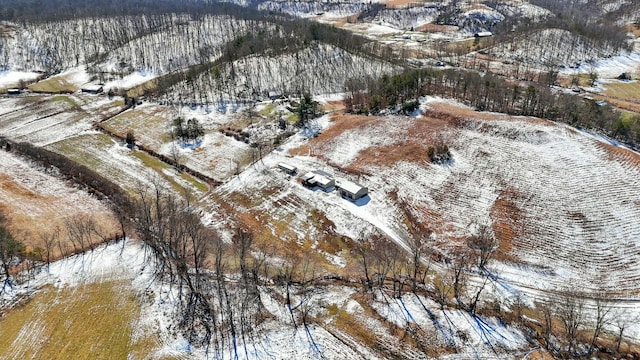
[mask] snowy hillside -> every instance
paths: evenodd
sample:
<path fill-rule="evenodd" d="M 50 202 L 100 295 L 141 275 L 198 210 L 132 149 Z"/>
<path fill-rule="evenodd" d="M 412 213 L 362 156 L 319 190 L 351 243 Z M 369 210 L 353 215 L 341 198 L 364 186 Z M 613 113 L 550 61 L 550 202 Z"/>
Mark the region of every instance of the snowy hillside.
<path fill-rule="evenodd" d="M 219 55 L 221 45 L 246 31 L 248 24 L 244 21 L 225 16 L 208 16 L 196 21 L 185 15 L 168 15 L 164 16 L 115 17 L 111 18 L 92 18 L 42 24 L 29 24 L 25 26 L 12 25 L 7 36 L 0 37 L 0 57 L 3 66 L 11 70 L 34 70 L 56 73 L 74 67 L 88 65 L 93 72 L 120 73 L 128 74 L 137 70 L 144 70 L 159 73 L 164 73 L 214 59 Z"/>
<path fill-rule="evenodd" d="M 640 3 L 628 0 L 446 0 L 442 1 L 360 0 L 103 1 L 51 0 L 34 9 L 31 0 L 15 0 L 0 7 L 0 359 L 44 358 L 175 359 L 423 359 L 640 358 L 640 154 L 633 150 L 640 142 Z"/>
<path fill-rule="evenodd" d="M 574 67 L 595 62 L 598 59 L 609 57 L 618 53 L 617 49 L 599 46 L 590 40 L 565 30 L 555 29 L 544 29 L 524 35 L 506 43 L 501 43 L 489 50 L 490 54 L 500 58 L 536 65 L 542 68 L 546 66 L 564 67 Z"/>
<path fill-rule="evenodd" d="M 181 99 L 197 103 L 211 103 L 221 101 L 267 99 L 269 92 L 276 92 L 282 95 L 297 95 L 303 92 L 309 92 L 313 94 L 330 94 L 344 91 L 344 81 L 350 77 L 378 77 L 398 69 L 388 63 L 352 54 L 334 46 L 315 42 L 298 51 L 274 56 L 264 55 L 258 56 L 252 55 L 220 67 L 217 73 L 208 72 L 201 75 L 194 82 L 177 84 L 168 90 L 162 99 L 175 103 Z"/>
<path fill-rule="evenodd" d="M 300 199 L 277 211 L 276 218 L 287 218 L 287 212 L 309 207 L 321 212 L 333 223 L 338 233 L 353 237 L 373 226 L 406 248 L 411 233 L 402 223 L 401 209 L 412 213 L 434 231 L 438 248 L 451 257 L 473 230 L 472 223 L 491 224 L 500 239 L 499 258 L 504 260 L 495 266 L 496 275 L 508 284 L 542 290 L 562 290 L 568 282 L 586 291 L 605 289 L 614 297 L 635 298 L 640 292 L 636 279 L 640 274 L 640 268 L 635 260 L 637 252 L 635 243 L 640 239 L 640 205 L 637 201 L 640 156 L 620 149 L 567 127 L 524 118 L 516 119 L 466 111 L 461 125 L 424 117 L 411 118 L 391 117 L 354 120 L 336 120 L 318 137 L 299 148 L 295 141 L 265 159 L 265 166 L 247 172 L 220 190 L 225 193 L 260 194 L 265 183 L 278 188 L 277 196 L 262 206 L 270 209 L 269 202 L 284 198 Z M 308 190 L 274 170 L 277 163 L 282 161 L 292 164 L 302 173 L 315 169 L 327 171 L 339 179 L 355 180 L 370 188 L 370 201 L 357 205 L 344 200 L 334 193 Z M 448 166 L 430 164 L 426 158 L 426 146 L 439 139 L 445 141 L 452 151 L 454 161 Z M 461 109 L 436 100 L 427 100 L 425 106 L 439 111 L 458 113 Z M 304 216 L 291 224 L 304 228 Z"/>

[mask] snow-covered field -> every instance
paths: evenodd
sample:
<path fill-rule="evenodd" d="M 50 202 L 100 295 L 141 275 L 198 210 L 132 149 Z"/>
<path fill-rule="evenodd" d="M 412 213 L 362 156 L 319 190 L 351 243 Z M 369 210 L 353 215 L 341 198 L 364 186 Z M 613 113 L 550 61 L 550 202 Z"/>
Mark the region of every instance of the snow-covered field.
<path fill-rule="evenodd" d="M 477 119 L 464 120 L 464 126 L 438 126 L 419 116 L 415 118 L 390 117 L 381 119 L 371 118 L 369 124 L 346 129 L 336 136 L 330 135 L 333 124 L 326 120 L 318 122 L 327 126 L 322 135 L 309 141 L 298 135 L 264 159 L 264 166 L 258 164 L 219 189 L 221 193 L 241 193 L 257 197 L 265 186 L 278 188 L 277 199 L 293 195 L 302 201 L 291 208 L 279 208 L 278 212 L 297 211 L 301 208 L 320 210 L 334 224 L 337 232 L 352 237 L 375 228 L 405 247 L 409 234 L 403 223 L 399 207 L 406 207 L 435 232 L 437 247 L 445 253 L 452 253 L 473 230 L 473 223 L 494 223 L 494 231 L 515 232 L 510 236 L 502 235 L 499 258 L 493 269 L 501 282 L 524 289 L 564 290 L 569 283 L 587 293 L 605 289 L 614 297 L 637 298 L 640 293 L 637 280 L 640 275 L 637 244 L 640 240 L 640 204 L 637 200 L 640 189 L 640 156 L 564 126 L 524 118 L 492 117 L 478 113 Z M 316 168 L 332 173 L 338 181 L 345 179 L 359 182 L 369 188 L 369 197 L 358 205 L 345 200 L 333 192 L 311 191 L 277 170 L 279 161 L 297 166 L 299 175 Z M 438 138 L 446 140 L 453 155 L 453 162 L 446 166 L 430 164 L 426 157 L 426 146 Z M 413 157 L 392 162 L 375 156 L 376 152 L 390 156 L 384 149 L 390 145 L 398 152 L 404 153 L 403 146 L 424 138 L 423 149 L 414 144 L 416 152 L 423 151 L 423 161 Z M 427 99 L 423 106 L 438 109 L 441 99 Z M 401 204 L 390 198 L 390 193 L 395 193 Z M 269 201 L 260 207 L 273 208 Z M 294 221 L 291 226 L 305 226 Z"/>
<path fill-rule="evenodd" d="M 91 130 L 94 122 L 98 121 L 107 116 L 120 110 L 122 104 L 115 100 L 110 100 L 105 97 L 101 97 L 78 95 L 63 95 L 59 96 L 29 96 L 14 98 L 0 98 L 0 134 L 21 141 L 28 141 L 37 145 L 44 146 Z"/>

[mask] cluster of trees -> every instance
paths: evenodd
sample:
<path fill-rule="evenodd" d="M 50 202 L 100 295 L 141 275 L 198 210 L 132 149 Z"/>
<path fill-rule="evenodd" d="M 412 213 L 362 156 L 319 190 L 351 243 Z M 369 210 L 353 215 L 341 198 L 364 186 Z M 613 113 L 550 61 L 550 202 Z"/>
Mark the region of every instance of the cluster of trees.
<path fill-rule="evenodd" d="M 309 121 L 316 118 L 320 113 L 319 105 L 317 101 L 314 101 L 309 93 L 305 93 L 300 97 L 300 102 L 293 112 L 297 115 L 297 119 L 295 125 L 301 128 L 307 126 Z"/>
<path fill-rule="evenodd" d="M 524 86 L 491 74 L 482 75 L 472 71 L 450 70 L 418 69 L 391 76 L 385 75 L 378 79 L 350 79 L 345 82 L 346 95 L 345 102 L 347 111 L 357 113 L 378 113 L 381 109 L 394 108 L 425 95 L 437 95 L 457 99 L 482 111 L 491 111 L 517 115 L 535 116 L 569 124 L 573 126 L 596 130 L 634 146 L 640 145 L 640 133 L 631 126 L 621 126 L 619 112 L 615 111 L 611 106 L 573 95 L 555 92 L 547 86 L 532 84 Z"/>
<path fill-rule="evenodd" d="M 546 349 L 560 358 L 571 358 L 591 356 L 596 352 L 613 353 L 620 354 L 625 332 L 632 324 L 636 324 L 639 319 L 624 309 L 614 307 L 607 294 L 603 292 L 587 293 L 579 291 L 569 285 L 568 289 L 557 294 L 551 299 L 541 304 L 543 319 L 539 325 L 539 334 L 541 338 L 541 342 Z M 605 335 L 605 331 L 611 332 Z"/>
<path fill-rule="evenodd" d="M 185 120 L 181 117 L 177 117 L 179 118 L 174 119 L 173 124 L 174 128 L 173 129 L 172 135 L 174 139 L 178 139 L 184 143 L 196 141 L 200 139 L 204 134 L 204 130 L 202 126 L 197 119 L 193 118 L 187 120 L 185 125 Z"/>
<path fill-rule="evenodd" d="M 408 249 L 403 249 L 381 234 L 375 233 L 357 238 L 354 245 L 354 256 L 358 261 L 362 271 L 362 282 L 365 290 L 375 295 L 378 289 L 380 294 L 387 293 L 395 297 L 401 297 L 407 292 L 426 294 L 440 303 L 442 310 L 447 306 L 457 306 L 474 314 L 477 309 L 481 294 L 491 278 L 487 268 L 498 246 L 496 239 L 490 226 L 477 226 L 474 234 L 468 237 L 465 248 L 460 248 L 452 258 L 447 258 L 435 250 L 433 234 L 427 229 L 421 229 L 407 240 Z M 447 269 L 445 273 L 439 274 L 430 272 L 432 261 L 437 261 Z M 467 281 L 472 274 L 479 274 L 482 280 L 479 284 L 472 284 Z"/>
<path fill-rule="evenodd" d="M 178 73 L 169 74 L 160 78 L 158 89 L 153 95 L 162 100 L 175 103 L 177 98 L 191 98 L 196 103 L 211 103 L 222 98 L 249 100 L 264 97 L 265 93 L 276 88 L 285 95 L 294 95 L 305 90 L 320 93 L 339 91 L 347 74 L 378 75 L 388 70 L 389 52 L 388 47 L 376 43 L 372 44 L 362 37 L 338 28 L 301 19 L 293 19 L 259 12 L 259 20 L 251 31 L 240 34 L 222 44 L 220 56 L 211 62 L 206 61 Z"/>
<path fill-rule="evenodd" d="M 189 198 L 174 195 L 158 186 L 138 191 L 131 215 L 133 229 L 149 250 L 149 260 L 153 265 L 159 278 L 168 282 L 178 293 L 177 312 L 182 315 L 180 324 L 191 344 L 203 346 L 212 357 L 220 358 L 245 356 L 259 340 L 260 324 L 267 319 L 259 287 L 268 284 L 283 289 L 285 300 L 290 313 L 293 327 L 307 326 L 308 302 L 311 287 L 315 281 L 312 263 L 307 258 L 292 254 L 277 268 L 272 268 L 267 258 L 275 255 L 275 244 L 256 244 L 252 231 L 239 227 L 233 229 L 233 235 L 230 243 L 223 241 L 217 232 L 202 223 L 199 210 L 189 202 Z"/>
<path fill-rule="evenodd" d="M 9 227 L 10 223 L 4 214 L 0 212 L 0 269 L 3 283 L 0 290 L 0 294 L 5 291 L 7 287 L 12 287 L 15 279 L 20 280 L 29 277 L 33 277 L 45 263 L 48 267 L 52 261 L 62 256 L 67 256 L 73 254 L 82 254 L 88 251 L 93 251 L 98 245 L 119 238 L 109 229 L 105 229 L 92 215 L 82 214 L 70 216 L 64 219 L 64 223 L 62 227 L 57 226 L 35 235 L 27 230 L 12 231 Z M 121 214 L 129 209 L 116 210 L 111 203 L 116 215 Z M 30 248 L 25 245 L 28 238 L 32 238 Z M 122 225 L 126 224 L 126 218 L 120 217 Z M 124 238 L 124 227 L 120 237 Z"/>
<path fill-rule="evenodd" d="M 616 50 L 628 48 L 627 37 L 627 32 L 623 25 L 618 22 L 619 18 L 616 14 L 607 14 L 608 10 L 603 12 L 601 2 L 594 0 L 582 1 L 572 0 L 568 1 L 562 0 L 531 0 L 532 4 L 548 9 L 556 16 L 547 16 L 544 21 L 537 24 L 530 24 L 530 26 L 544 28 L 554 28 L 567 30 L 592 40 L 597 47 L 602 48 L 606 48 L 610 47 Z"/>
<path fill-rule="evenodd" d="M 449 163 L 452 159 L 452 155 L 447 144 L 439 143 L 433 146 L 429 146 L 427 152 L 428 156 L 432 163 L 439 164 L 444 164 Z"/>
<path fill-rule="evenodd" d="M 537 37 L 542 29 L 556 29 L 565 30 L 574 35 L 581 37 L 591 49 L 584 49 L 587 51 L 604 52 L 608 54 L 612 54 L 622 49 L 628 49 L 630 45 L 627 41 L 626 30 L 619 20 L 625 15 L 631 14 L 638 5 L 631 2 L 622 5 L 615 11 L 604 11 L 601 3 L 596 0 L 581 1 L 547 0 L 530 0 L 531 4 L 539 6 L 544 9 L 549 10 L 549 14 L 534 16 L 509 16 L 494 26 L 494 36 L 489 41 L 491 45 L 510 42 L 525 35 L 529 38 Z M 499 1 L 488 1 L 487 5 L 504 13 L 510 7 Z M 567 48 L 559 51 L 568 52 L 575 49 L 576 42 L 572 41 L 566 44 Z"/>
<path fill-rule="evenodd" d="M 14 0 L 0 5 L 0 20 L 19 22 L 44 22 L 66 20 L 81 18 L 125 16 L 145 14 L 152 15 L 170 13 L 188 13 L 195 17 L 221 9 L 238 7 L 228 4 L 205 0 L 187 0 L 181 1 L 165 0 L 152 1 L 148 0 L 137 0 L 124 2 L 115 0 L 107 0 L 103 1 L 95 0 L 84 1 L 76 0 Z"/>
<path fill-rule="evenodd" d="M 528 329 L 533 338 L 537 338 L 546 349 L 560 358 L 573 358 L 583 356 L 592 356 L 597 353 L 620 354 L 626 331 L 630 325 L 637 323 L 638 319 L 622 309 L 615 309 L 605 292 L 585 293 L 572 289 L 550 294 L 549 299 L 536 306 L 539 311 L 535 320 L 524 316 L 524 306 L 521 294 L 516 297 L 509 311 L 502 310 L 500 304 L 480 300 L 487 285 L 497 277 L 487 268 L 496 256 L 499 244 L 490 225 L 473 224 L 472 235 L 467 237 L 465 246 L 457 248 L 448 258 L 434 250 L 434 242 L 430 232 L 418 226 L 407 242 L 408 249 L 403 249 L 386 237 L 378 233 L 362 235 L 355 240 L 353 247 L 353 255 L 360 267 L 363 290 L 375 297 L 400 297 L 408 293 L 424 295 L 437 301 L 443 311 L 448 308 L 462 309 L 473 315 L 480 314 L 500 317 L 505 321 Z M 430 271 L 435 260 L 438 264 L 440 271 Z"/>

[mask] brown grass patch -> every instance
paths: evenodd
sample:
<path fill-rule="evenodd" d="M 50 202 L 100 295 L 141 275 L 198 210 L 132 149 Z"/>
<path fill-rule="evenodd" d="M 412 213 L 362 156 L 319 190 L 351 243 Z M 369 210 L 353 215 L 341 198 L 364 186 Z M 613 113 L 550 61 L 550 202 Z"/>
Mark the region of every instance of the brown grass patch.
<path fill-rule="evenodd" d="M 10 231 L 20 240 L 24 242 L 28 250 L 32 250 L 38 247 L 43 248 L 44 246 L 40 238 L 40 234 L 54 233 L 56 228 L 60 229 L 60 244 L 56 243 L 52 254 L 54 258 L 59 258 L 67 254 L 72 249 L 72 245 L 65 231 L 65 219 L 75 216 L 84 215 L 92 215 L 99 228 L 105 231 L 107 235 L 116 234 L 119 227 L 115 219 L 108 208 L 103 205 L 89 205 L 93 201 L 89 201 L 85 204 L 76 203 L 77 199 L 71 200 L 66 198 L 64 194 L 44 194 L 35 192 L 19 183 L 9 175 L 0 173 L 0 196 L 4 197 L 0 205 L 0 211 L 7 216 Z M 101 241 L 96 237 L 94 243 Z"/>
<path fill-rule="evenodd" d="M 343 309 L 338 309 L 336 305 L 328 307 L 329 313 L 333 318 L 331 325 L 332 326 L 348 334 L 359 341 L 358 342 L 372 349 L 374 349 L 378 339 L 375 333 L 359 322 L 355 316 L 347 312 Z"/>
<path fill-rule="evenodd" d="M 632 151 L 619 147 L 609 144 L 598 141 L 596 141 L 596 146 L 606 151 L 610 160 L 615 161 L 619 161 L 623 163 L 627 163 L 639 168 L 640 168 L 640 155 Z"/>
<path fill-rule="evenodd" d="M 516 205 L 515 200 L 522 196 L 518 191 L 512 188 L 506 188 L 501 193 L 496 200 L 493 205 L 490 212 L 490 216 L 493 221 L 492 228 L 498 242 L 498 248 L 495 256 L 502 260 L 515 260 L 512 252 L 514 243 L 524 230 L 521 221 L 522 215 L 522 210 Z"/>
<path fill-rule="evenodd" d="M 317 137 L 311 140 L 306 144 L 289 151 L 292 155 L 304 156 L 311 154 L 311 148 L 321 148 L 323 144 L 329 141 L 347 131 L 374 125 L 379 124 L 381 120 L 380 118 L 360 115 L 342 114 L 338 114 L 331 117 L 332 125 L 323 131 L 324 132 Z"/>
<path fill-rule="evenodd" d="M 635 24 L 628 24 L 626 28 L 627 28 L 627 31 L 633 33 L 634 36 L 639 37 L 640 37 L 640 26 L 639 26 Z"/>
<path fill-rule="evenodd" d="M 599 100 L 604 100 L 614 107 L 619 109 L 628 111 L 636 113 L 640 113 L 640 102 L 635 102 L 624 100 L 603 96 L 594 96 L 594 99 Z"/>
<path fill-rule="evenodd" d="M 447 118 L 452 122 L 459 124 L 463 124 L 465 120 L 472 119 L 492 121 L 513 121 L 514 119 L 527 121 L 538 124 L 553 125 L 551 122 L 540 118 L 508 115 L 506 114 L 490 112 L 480 112 L 473 109 L 444 102 L 431 104 L 432 110 L 426 112 L 426 115 L 438 118 Z"/>
<path fill-rule="evenodd" d="M 427 153 L 428 147 L 434 145 L 438 142 L 443 140 L 443 136 L 442 132 L 450 128 L 450 124 L 445 120 L 429 117 L 425 117 L 413 120 L 412 126 L 407 130 L 406 135 L 402 137 L 394 144 L 382 146 L 374 146 L 363 150 L 349 167 L 358 170 L 362 170 L 372 165 L 384 167 L 389 167 L 401 161 L 420 163 L 430 162 Z"/>
<path fill-rule="evenodd" d="M 415 28 L 416 30 L 426 32 L 451 32 L 456 31 L 459 29 L 457 26 L 447 25 L 440 25 L 431 23 L 427 23 L 419 26 Z"/>
<path fill-rule="evenodd" d="M 523 359 L 530 360 L 555 360 L 555 358 L 545 350 L 540 349 L 531 352 L 527 354 L 527 356 Z"/>
<path fill-rule="evenodd" d="M 615 99 L 636 103 L 640 102 L 640 82 L 611 82 L 604 85 L 607 89 L 601 94 Z"/>
<path fill-rule="evenodd" d="M 388 8 L 392 8 L 396 7 L 399 8 L 403 8 L 407 7 L 412 4 L 419 5 L 423 2 L 422 1 L 410 0 L 389 0 L 385 3 L 387 7 Z"/>
<path fill-rule="evenodd" d="M 428 147 L 443 139 L 442 131 L 452 128 L 452 123 L 449 118 L 424 117 L 416 119 L 407 118 L 398 120 L 411 122 L 406 131 L 406 135 L 398 136 L 397 142 L 392 144 L 370 147 L 361 151 L 357 158 L 346 169 L 334 163 L 331 159 L 324 157 L 322 149 L 330 144 L 337 137 L 349 131 L 365 131 L 373 127 L 390 126 L 385 122 L 389 120 L 383 117 L 343 114 L 332 117 L 333 124 L 319 136 L 311 140 L 306 144 L 290 151 L 291 155 L 316 156 L 328 162 L 330 165 L 350 173 L 367 173 L 367 168 L 372 165 L 386 167 L 390 166 L 400 161 L 405 161 L 421 163 L 428 162 L 427 151 Z"/>
<path fill-rule="evenodd" d="M 345 110 L 345 108 L 344 101 L 340 100 L 336 100 L 338 101 L 328 101 L 324 107 L 324 110 L 330 112 L 341 112 Z"/>

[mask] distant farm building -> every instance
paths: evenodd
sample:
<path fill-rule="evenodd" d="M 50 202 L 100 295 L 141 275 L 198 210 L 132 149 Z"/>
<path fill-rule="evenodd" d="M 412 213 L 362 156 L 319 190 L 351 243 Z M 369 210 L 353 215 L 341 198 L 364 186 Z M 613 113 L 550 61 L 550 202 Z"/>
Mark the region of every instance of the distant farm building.
<path fill-rule="evenodd" d="M 335 181 L 331 175 L 327 173 L 320 170 L 316 170 L 314 171 L 308 172 L 300 178 L 304 186 L 312 188 L 317 186 L 321 188 L 325 191 L 332 189 L 335 185 Z"/>
<path fill-rule="evenodd" d="M 294 166 L 286 163 L 280 162 L 282 163 L 278 163 L 278 168 L 284 172 L 289 175 L 295 175 L 297 171 L 297 168 Z"/>
<path fill-rule="evenodd" d="M 474 37 L 477 38 L 484 37 L 488 37 L 493 36 L 493 33 L 489 31 L 481 31 L 483 32 L 478 32 L 474 34 Z"/>
<path fill-rule="evenodd" d="M 99 84 L 86 84 L 81 87 L 81 91 L 82 93 L 95 94 L 99 94 L 103 92 L 103 86 Z"/>
<path fill-rule="evenodd" d="M 21 89 L 13 88 L 9 89 L 7 91 L 8 96 L 9 95 L 20 95 L 22 91 Z"/>
<path fill-rule="evenodd" d="M 270 100 L 275 100 L 280 99 L 284 96 L 283 95 L 281 92 L 277 91 L 269 91 L 268 94 L 268 96 Z"/>
<path fill-rule="evenodd" d="M 348 181 L 342 181 L 338 186 L 338 190 L 341 195 L 342 196 L 352 201 L 355 201 L 366 196 L 368 193 L 368 189 L 362 185 Z"/>

